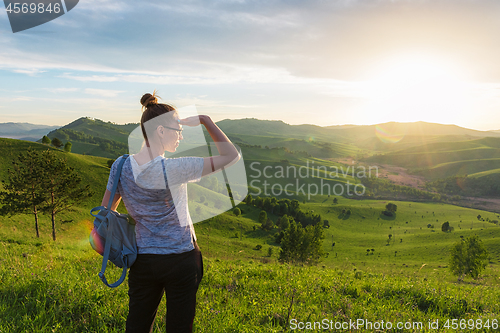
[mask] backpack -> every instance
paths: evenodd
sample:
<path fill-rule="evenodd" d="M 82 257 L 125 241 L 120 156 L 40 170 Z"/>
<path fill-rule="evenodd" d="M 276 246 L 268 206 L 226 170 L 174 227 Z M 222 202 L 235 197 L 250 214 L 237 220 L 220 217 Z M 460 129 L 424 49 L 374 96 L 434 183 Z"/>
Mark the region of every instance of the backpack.
<path fill-rule="evenodd" d="M 104 284 L 109 287 L 114 288 L 120 285 L 124 280 L 128 269 L 135 261 L 137 257 L 137 247 L 135 229 L 135 222 L 127 215 L 116 212 L 111 210 L 112 203 L 119 181 L 122 168 L 125 161 L 129 155 L 127 154 L 120 159 L 114 180 L 110 198 L 107 207 L 101 206 L 95 207 L 91 209 L 90 214 L 95 217 L 93 230 L 91 232 L 89 240 L 92 247 L 98 253 L 103 256 L 101 270 L 98 275 Z M 121 277 L 114 284 L 109 284 L 104 276 L 108 260 L 117 266 L 123 269 Z M 94 214 L 97 210 L 98 214 Z"/>

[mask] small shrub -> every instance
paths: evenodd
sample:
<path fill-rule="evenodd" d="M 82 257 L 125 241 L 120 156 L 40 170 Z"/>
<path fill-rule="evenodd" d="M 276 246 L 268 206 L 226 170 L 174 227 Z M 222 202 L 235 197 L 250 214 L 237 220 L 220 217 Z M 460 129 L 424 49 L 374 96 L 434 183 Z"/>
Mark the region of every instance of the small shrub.
<path fill-rule="evenodd" d="M 449 267 L 453 274 L 457 275 L 460 279 L 468 275 L 475 279 L 476 279 L 485 268 L 487 264 L 487 258 L 488 254 L 477 234 L 464 240 L 463 238 L 456 243 L 451 250 L 450 265 Z"/>

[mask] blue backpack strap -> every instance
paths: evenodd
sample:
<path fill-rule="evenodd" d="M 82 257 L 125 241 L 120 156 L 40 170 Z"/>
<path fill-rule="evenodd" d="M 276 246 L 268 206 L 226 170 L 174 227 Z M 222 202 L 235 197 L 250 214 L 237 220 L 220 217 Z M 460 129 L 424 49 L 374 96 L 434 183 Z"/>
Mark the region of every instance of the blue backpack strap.
<path fill-rule="evenodd" d="M 101 272 L 100 271 L 99 276 L 104 284 L 109 287 L 114 288 L 120 285 L 124 280 L 125 279 L 128 267 L 128 258 L 126 257 L 123 258 L 125 264 L 123 268 L 122 273 L 119 279 L 114 283 L 110 284 L 108 283 L 106 277 L 105 279 L 104 273 Z"/>
<path fill-rule="evenodd" d="M 106 241 L 105 248 L 103 254 L 103 258 L 102 263 L 101 270 L 98 274 L 98 275 L 104 283 L 108 286 L 109 286 L 104 276 L 104 273 L 106 269 L 110 251 L 112 240 L 114 225 L 114 223 L 109 223 L 106 235 Z"/>
<path fill-rule="evenodd" d="M 114 223 L 109 223 L 106 238 L 106 242 L 105 249 L 103 255 L 103 259 L 102 263 L 101 270 L 98 275 L 104 284 L 109 287 L 114 288 L 120 285 L 124 281 L 127 271 L 128 266 L 127 257 L 124 257 L 124 264 L 122 274 L 118 281 L 112 284 L 109 284 L 106 279 L 104 274 L 106 269 L 109 256 L 113 233 Z"/>
<path fill-rule="evenodd" d="M 122 168 L 125 161 L 128 157 L 130 155 L 126 154 L 124 155 L 123 155 L 118 165 L 115 177 L 113 183 L 113 185 L 111 193 L 107 207 L 109 208 L 107 209 L 111 209 L 111 205 L 113 201 L 114 197 L 116 193 L 117 188 L 121 173 Z"/>
<path fill-rule="evenodd" d="M 105 277 L 104 273 L 106 269 L 113 236 L 114 223 L 109 223 L 106 238 L 106 243 L 103 255 L 103 259 L 102 263 L 101 270 L 98 275 L 106 286 L 114 288 L 121 284 L 124 280 L 126 275 L 127 269 L 127 265 L 124 265 L 122 275 L 118 281 L 110 285 L 107 281 Z M 122 169 L 123 165 L 125 161 L 129 155 L 125 153 L 120 161 L 118 166 L 114 180 L 110 198 L 107 206 L 110 211 L 111 209 L 111 205 L 116 192 Z M 92 212 L 102 209 L 106 208 L 102 206 L 92 208 L 91 214 L 96 217 Z"/>

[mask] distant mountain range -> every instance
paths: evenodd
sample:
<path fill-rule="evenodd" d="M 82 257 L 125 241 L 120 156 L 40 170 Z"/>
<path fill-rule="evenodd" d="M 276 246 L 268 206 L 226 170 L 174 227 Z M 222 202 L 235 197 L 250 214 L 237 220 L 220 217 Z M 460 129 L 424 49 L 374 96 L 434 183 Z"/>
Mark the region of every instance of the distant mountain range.
<path fill-rule="evenodd" d="M 500 130 L 482 131 L 465 128 L 455 125 L 448 125 L 424 122 L 417 122 L 405 123 L 391 122 L 373 125 L 339 125 L 322 127 L 315 125 L 290 125 L 282 121 L 266 120 L 251 118 L 243 119 L 227 119 L 217 122 L 218 126 L 229 133 L 249 135 L 264 135 L 294 137 L 304 137 L 310 135 L 315 135 L 317 139 L 331 139 L 332 137 L 361 140 L 376 137 L 376 130 L 409 136 L 427 136 L 462 135 L 480 137 L 500 137 Z M 138 123 L 131 123 L 122 125 L 91 118 L 82 117 L 62 127 L 27 123 L 18 123 L 12 122 L 0 123 L 0 137 L 18 138 L 31 137 L 38 139 L 50 132 L 57 129 L 70 129 L 84 132 L 88 134 L 121 141 L 123 134 L 127 134 L 138 126 Z M 109 130 L 105 132 L 100 131 L 103 126 Z"/>
<path fill-rule="evenodd" d="M 378 134 L 390 136 L 412 137 L 419 136 L 458 136 L 481 137 L 500 137 L 500 131 L 482 131 L 464 128 L 456 125 L 447 125 L 434 123 L 420 122 L 405 123 L 391 122 L 373 125 L 344 125 L 323 127 L 315 125 L 289 125 L 282 121 L 274 121 L 254 119 L 244 119 L 230 120 L 228 119 L 217 122 L 218 126 L 230 133 L 234 133 L 250 135 L 264 135 L 294 137 L 305 137 L 313 135 L 318 140 L 326 139 L 327 140 L 335 139 L 349 142 L 366 140 L 372 138 L 376 138 Z"/>
<path fill-rule="evenodd" d="M 34 141 L 38 140 L 45 135 L 51 131 L 60 127 L 58 126 L 54 126 L 42 125 L 27 123 L 19 123 L 9 122 L 7 123 L 0 123 L 0 137 L 17 139 L 29 141 Z"/>
<path fill-rule="evenodd" d="M 465 141 L 487 137 L 500 137 L 500 131 L 480 131 L 457 126 L 423 122 L 403 123 L 392 122 L 374 125 L 345 125 L 324 127 L 306 124 L 300 125 L 291 125 L 282 121 L 264 120 L 252 118 L 243 119 L 226 119 L 216 123 L 234 142 L 249 145 L 256 145 L 267 146 L 271 148 L 282 147 L 290 150 L 311 152 L 314 156 L 322 158 L 330 158 L 353 154 L 360 155 L 397 151 L 423 145 L 445 142 Z M 86 117 L 82 117 L 62 127 L 38 125 L 26 123 L 0 123 L 0 137 L 13 138 L 40 142 L 43 135 L 47 135 L 51 139 L 57 137 L 64 142 L 70 141 L 73 145 L 72 150 L 77 153 L 112 158 L 127 151 L 128 135 L 140 124 L 136 123 L 119 124 Z M 189 140 L 187 134 L 185 140 Z"/>
<path fill-rule="evenodd" d="M 356 134 L 361 137 L 371 136 L 368 134 L 378 130 L 385 130 L 389 132 L 413 136 L 440 135 L 465 135 L 481 137 L 486 137 L 491 136 L 496 137 L 500 137 L 500 131 L 482 131 L 470 129 L 450 124 L 442 124 L 419 121 L 419 122 L 400 123 L 396 122 L 390 122 L 381 124 L 369 125 L 353 125 L 331 126 L 325 127 L 325 128 L 338 131 L 344 131 L 350 135 Z"/>

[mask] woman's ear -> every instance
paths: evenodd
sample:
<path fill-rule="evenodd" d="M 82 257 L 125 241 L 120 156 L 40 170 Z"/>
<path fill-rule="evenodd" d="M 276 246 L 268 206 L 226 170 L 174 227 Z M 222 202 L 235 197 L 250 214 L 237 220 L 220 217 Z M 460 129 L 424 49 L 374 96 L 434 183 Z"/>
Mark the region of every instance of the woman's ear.
<path fill-rule="evenodd" d="M 163 126 L 159 125 L 157 128 L 157 131 L 158 135 L 163 136 L 164 132 L 164 130 Z"/>

